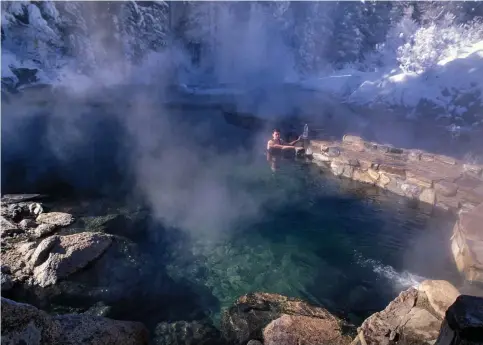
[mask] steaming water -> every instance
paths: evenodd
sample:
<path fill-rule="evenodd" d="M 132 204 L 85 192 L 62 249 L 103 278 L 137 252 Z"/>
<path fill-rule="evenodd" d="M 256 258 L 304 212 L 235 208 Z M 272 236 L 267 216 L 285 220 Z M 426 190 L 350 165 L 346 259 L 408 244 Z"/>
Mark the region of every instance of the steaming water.
<path fill-rule="evenodd" d="M 253 188 L 253 193 L 259 194 L 278 189 L 291 189 L 285 204 L 267 207 L 263 219 L 253 224 L 244 225 L 224 238 L 215 240 L 193 237 L 172 243 L 168 248 L 169 255 L 168 272 L 175 279 L 183 279 L 208 288 L 223 307 L 227 307 L 240 295 L 254 291 L 263 291 L 301 297 L 346 314 L 356 322 L 370 313 L 380 310 L 399 292 L 428 278 L 456 280 L 457 276 L 453 270 L 453 264 L 447 252 L 451 223 L 446 220 L 431 219 L 424 211 L 414 208 L 404 199 L 370 188 L 363 187 L 350 181 L 342 181 L 327 175 L 322 175 L 314 168 L 294 164 L 270 179 L 260 188 Z M 211 309 L 212 316 L 217 320 L 219 309 Z"/>
<path fill-rule="evenodd" d="M 17 300 L 24 300 L 52 312 L 83 311 L 100 301 L 111 307 L 107 316 L 118 319 L 142 321 L 152 329 L 158 322 L 209 318 L 218 324 L 221 311 L 230 305 L 241 295 L 256 291 L 272 292 L 302 298 L 344 315 L 357 324 L 371 313 L 381 310 L 401 291 L 427 278 L 449 280 L 457 284 L 459 278 L 449 251 L 449 239 L 454 220 L 430 216 L 427 211 L 403 198 L 378 189 L 322 173 L 318 167 L 299 161 L 282 161 L 277 172 L 272 172 L 263 152 L 265 141 L 251 153 L 250 145 L 257 141 L 251 133 L 225 123 L 220 115 L 204 113 L 192 116 L 186 123 L 175 113 L 175 126 L 153 129 L 156 138 L 166 138 L 163 147 L 175 157 L 160 156 L 141 166 L 142 174 L 137 181 L 149 207 L 152 220 L 147 227 L 135 222 L 128 230 L 124 223 L 113 223 L 109 229 L 98 227 L 99 217 L 108 214 L 127 214 L 134 220 L 139 214 L 128 210 L 119 200 L 97 201 L 72 200 L 59 202 L 53 209 L 73 212 L 79 221 L 62 233 L 70 233 L 85 229 L 110 232 L 127 238 L 126 242 L 120 241 L 86 271 L 74 275 L 59 286 L 27 294 L 18 291 L 8 292 Z M 195 143 L 191 151 L 178 148 L 187 141 Z M 207 147 L 212 154 L 205 157 L 199 147 Z M 140 138 L 148 137 L 150 131 L 142 131 Z M 240 155 L 241 146 L 246 152 Z"/>

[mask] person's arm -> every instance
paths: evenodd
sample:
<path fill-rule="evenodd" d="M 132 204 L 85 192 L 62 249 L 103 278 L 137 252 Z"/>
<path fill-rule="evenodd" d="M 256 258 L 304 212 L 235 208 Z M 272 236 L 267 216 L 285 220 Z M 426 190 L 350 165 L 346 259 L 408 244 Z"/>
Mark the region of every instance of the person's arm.
<path fill-rule="evenodd" d="M 301 140 L 301 136 L 300 135 L 297 139 L 287 144 L 290 146 L 293 146 L 298 142 Z"/>
<path fill-rule="evenodd" d="M 289 145 L 284 144 L 283 140 L 281 140 L 281 143 L 283 144 L 274 144 L 273 140 L 269 140 L 267 144 L 267 149 L 274 148 L 280 149 L 284 149 L 293 148 L 293 145 L 289 144 Z"/>

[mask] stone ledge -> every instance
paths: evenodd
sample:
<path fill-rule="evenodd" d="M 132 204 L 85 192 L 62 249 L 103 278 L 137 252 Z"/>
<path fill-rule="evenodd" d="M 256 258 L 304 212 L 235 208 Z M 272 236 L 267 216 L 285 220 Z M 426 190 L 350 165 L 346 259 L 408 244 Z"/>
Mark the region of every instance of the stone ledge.
<path fill-rule="evenodd" d="M 455 225 L 451 242 L 451 248 L 458 270 L 463 273 L 466 279 L 483 283 L 483 166 L 471 164 L 445 156 L 433 154 L 419 150 L 397 148 L 372 142 L 367 142 L 357 136 L 351 135 L 345 135 L 341 141 L 333 141 L 311 140 L 307 152 L 312 161 L 323 169 L 330 170 L 334 175 L 346 177 L 360 182 L 378 186 L 399 195 L 417 200 L 432 207 L 459 215 L 459 219 Z"/>
<path fill-rule="evenodd" d="M 482 166 L 468 164 L 450 157 L 428 153 L 424 151 L 398 148 L 365 141 L 355 135 L 345 135 L 341 141 L 332 141 L 312 140 L 308 147 L 314 161 L 321 167 L 325 166 L 338 176 L 342 176 L 366 183 L 378 186 L 400 195 L 419 200 L 441 209 L 456 213 L 462 209 L 469 209 L 483 203 L 483 185 Z"/>
<path fill-rule="evenodd" d="M 467 212 L 462 212 L 454 227 L 453 234 L 451 241 L 451 248 L 458 270 L 463 273 L 466 279 L 470 281 L 474 281 L 483 282 L 483 203 Z"/>

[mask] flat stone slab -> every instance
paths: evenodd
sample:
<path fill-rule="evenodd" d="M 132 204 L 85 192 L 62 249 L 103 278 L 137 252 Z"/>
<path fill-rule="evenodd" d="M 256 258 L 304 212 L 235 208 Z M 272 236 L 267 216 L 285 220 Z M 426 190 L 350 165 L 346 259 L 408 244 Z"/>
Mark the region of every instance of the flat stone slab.
<path fill-rule="evenodd" d="M 41 198 L 46 196 L 39 194 L 6 194 L 2 196 L 1 201 L 5 203 L 16 203 L 41 199 Z"/>
<path fill-rule="evenodd" d="M 416 150 L 409 150 L 371 142 L 367 142 L 354 135 L 347 135 L 340 141 L 322 141 L 314 140 L 310 142 L 310 150 L 313 154 L 313 160 L 320 163 L 325 161 L 335 175 L 351 178 L 365 183 L 374 184 L 397 194 L 418 199 L 422 202 L 456 213 L 463 208 L 471 208 L 483 202 L 483 167 L 476 165 L 469 165 L 465 162 L 449 157 Z M 371 177 L 380 174 L 376 179 Z M 338 155 L 331 154 L 336 151 Z"/>

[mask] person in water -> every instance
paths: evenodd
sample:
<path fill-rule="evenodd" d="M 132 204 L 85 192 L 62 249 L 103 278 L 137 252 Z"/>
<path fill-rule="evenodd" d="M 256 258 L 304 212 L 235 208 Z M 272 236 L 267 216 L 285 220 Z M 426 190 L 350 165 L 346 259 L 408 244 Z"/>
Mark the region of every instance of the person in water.
<path fill-rule="evenodd" d="M 301 140 L 301 137 L 293 141 L 286 144 L 280 137 L 280 130 L 274 129 L 272 133 L 272 138 L 267 143 L 267 161 L 269 162 L 271 170 L 275 173 L 278 169 L 279 158 L 277 154 L 272 154 L 272 149 L 276 149 L 281 150 L 289 148 L 293 148 L 295 144 Z"/>
<path fill-rule="evenodd" d="M 281 140 L 280 134 L 280 130 L 278 129 L 274 129 L 272 133 L 272 139 L 270 139 L 267 143 L 267 150 L 269 150 L 273 148 L 280 149 L 292 148 L 295 144 L 301 140 L 301 136 L 300 136 L 295 140 L 291 142 L 287 143 L 285 143 L 282 138 Z"/>

